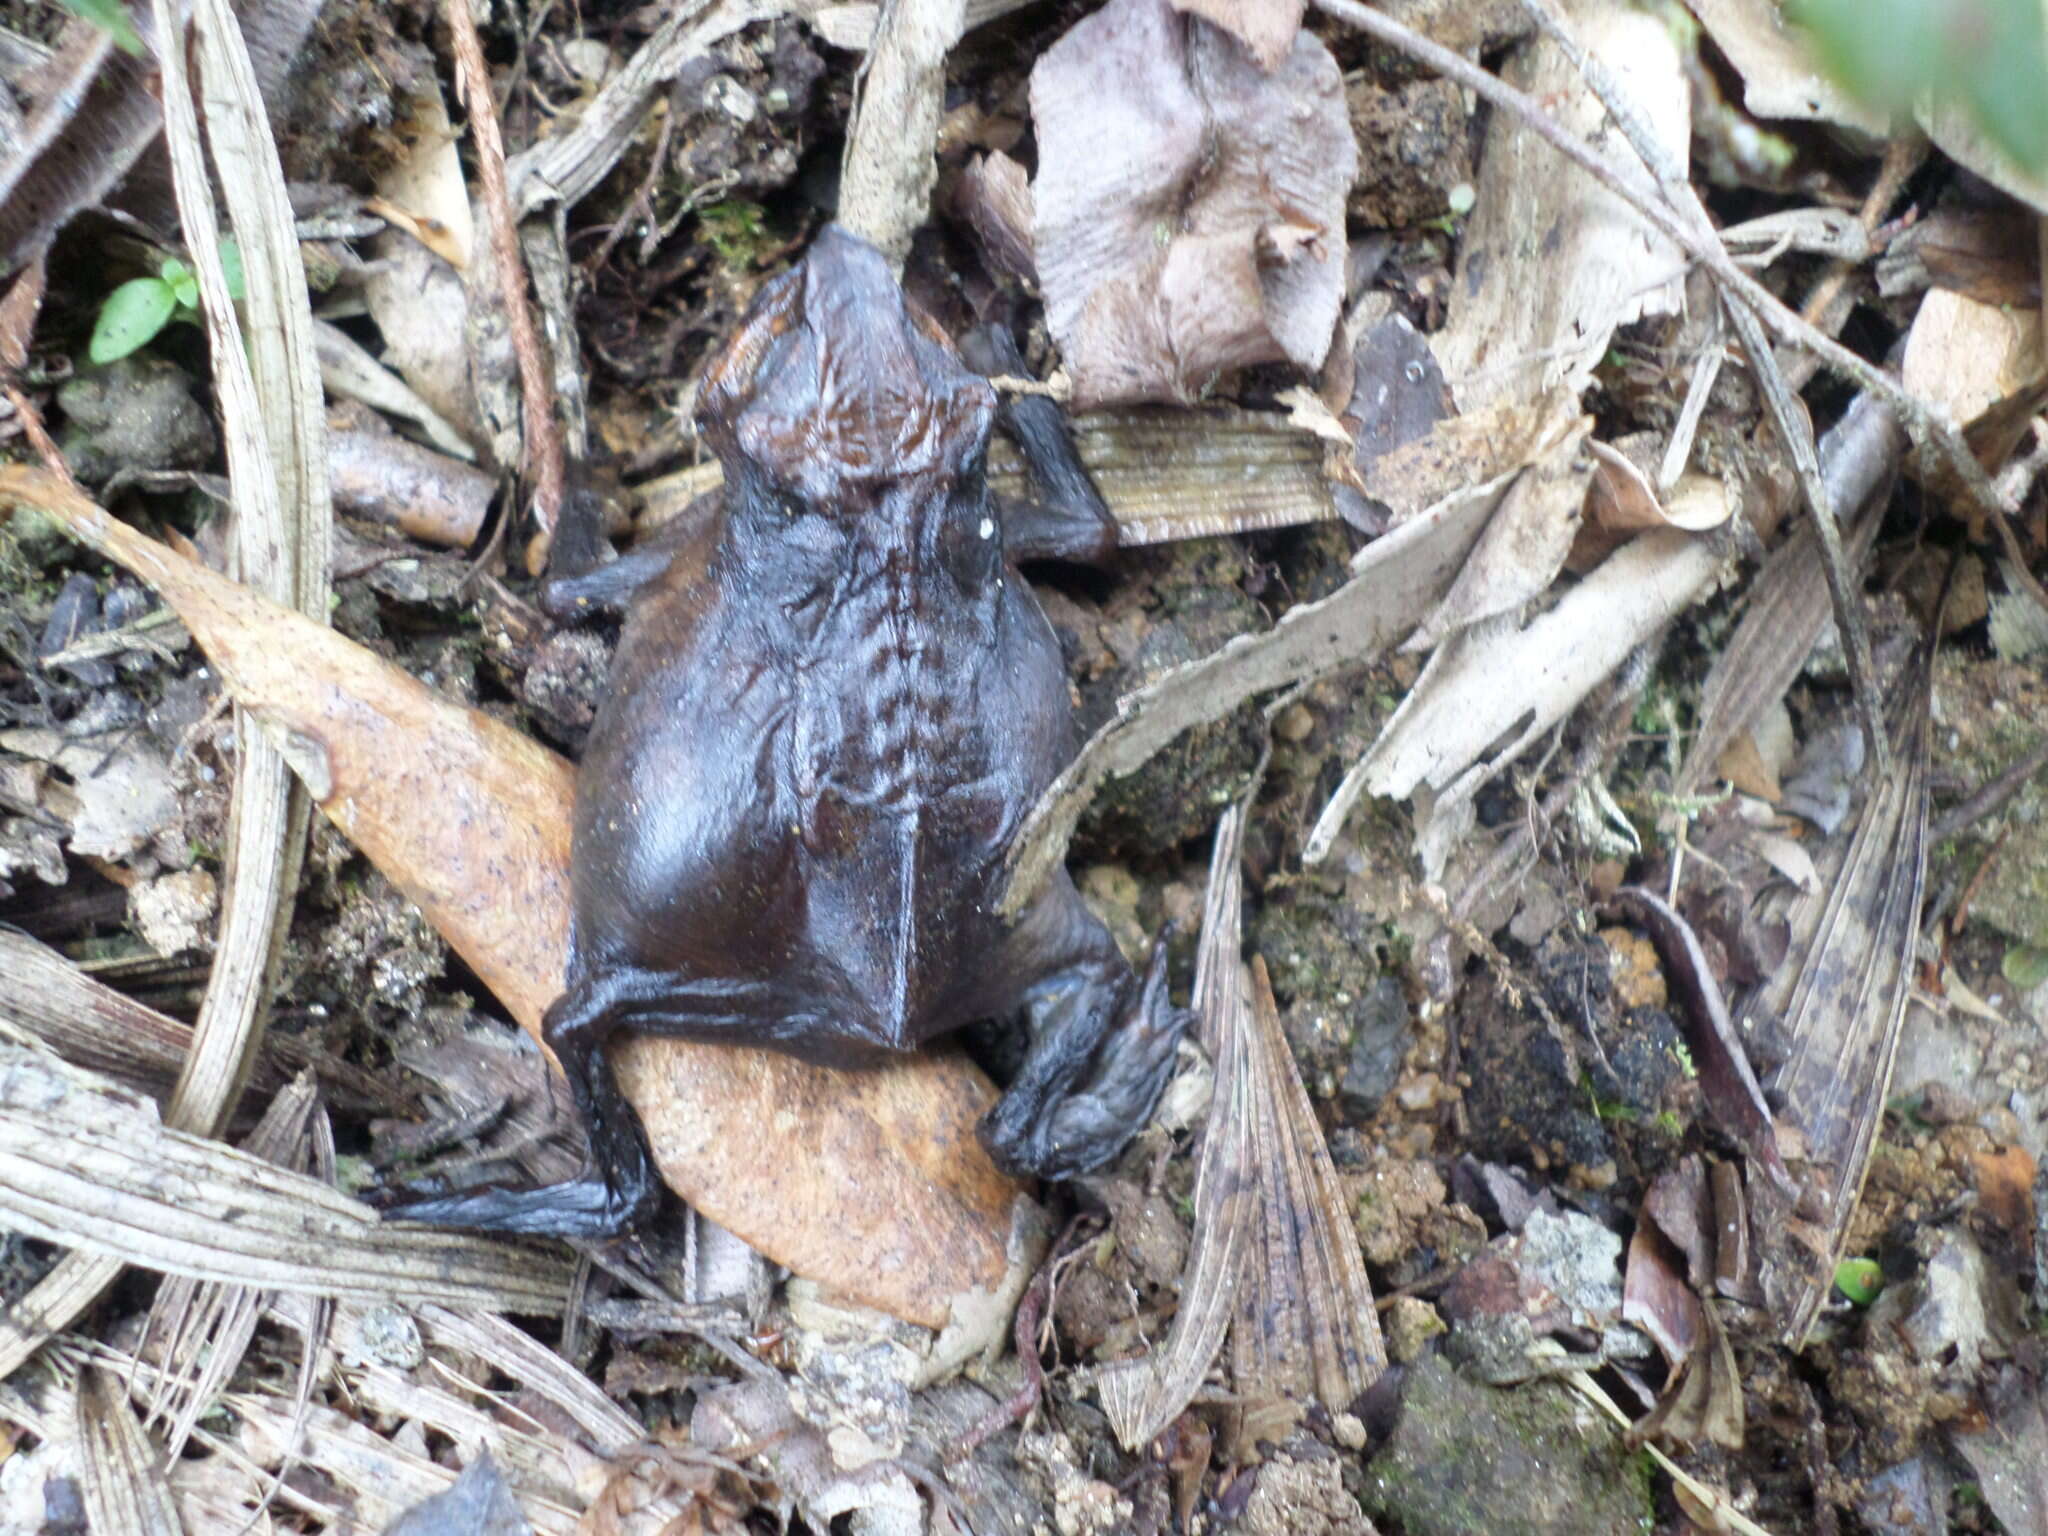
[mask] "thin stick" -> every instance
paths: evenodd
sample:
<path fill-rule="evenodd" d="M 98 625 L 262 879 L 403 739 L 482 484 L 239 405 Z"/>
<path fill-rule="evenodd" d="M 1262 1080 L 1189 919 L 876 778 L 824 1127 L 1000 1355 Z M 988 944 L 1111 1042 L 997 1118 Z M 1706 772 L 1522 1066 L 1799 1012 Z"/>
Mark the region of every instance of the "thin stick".
<path fill-rule="evenodd" d="M 494 267 L 519 372 L 522 399 L 524 471 L 531 486 L 531 508 L 539 531 L 524 554 L 529 575 L 538 575 L 544 567 L 565 494 L 566 476 L 562 446 L 541 346 L 527 298 L 525 276 L 507 184 L 503 139 L 470 0 L 444 0 L 451 32 L 460 94 L 467 109 L 477 153 L 481 199 Z"/>
<path fill-rule="evenodd" d="M 1845 347 L 1792 311 L 1734 262 L 1718 239 L 1702 236 L 1668 208 L 1633 185 L 1613 165 L 1552 119 L 1533 99 L 1460 56 L 1354 0 L 1314 0 L 1318 8 L 1415 59 L 1524 122 L 1547 143 L 1628 204 L 1708 270 L 1781 338 L 1809 349 L 1828 369 L 1874 394 L 1892 408 L 1917 447 L 1934 451 L 1972 507 L 2001 528 L 2001 539 L 2011 536 L 2007 522 L 2019 510 L 1993 484 L 1955 427 L 1900 384 L 1894 376 Z M 2016 576 L 2036 602 L 2048 612 L 2048 593 L 2024 566 Z"/>
<path fill-rule="evenodd" d="M 2048 737 L 2037 746 L 1945 814 L 1931 828 L 1928 835 L 1929 846 L 1934 846 L 1949 840 L 1978 820 L 1995 813 L 2029 780 L 2048 767 Z"/>
<path fill-rule="evenodd" d="M 1927 156 L 1928 142 L 1917 134 L 1894 139 L 1887 147 L 1879 172 L 1858 212 L 1858 222 L 1868 235 L 1874 235 L 1907 182 Z M 1839 258 L 1833 261 L 1809 294 L 1801 310 L 1802 318 L 1817 326 L 1825 325 L 1825 316 L 1859 264 Z M 1788 380 L 1795 391 L 1802 389 L 1820 365 L 1809 353 L 1786 367 Z M 1840 318 L 1831 329 L 1840 328 Z"/>
<path fill-rule="evenodd" d="M 1713 1512 L 1727 1527 L 1743 1536 L 1772 1536 L 1769 1532 L 1736 1509 L 1727 1496 L 1684 1470 L 1652 1442 L 1644 1442 L 1641 1448 L 1666 1472 L 1705 1508 Z M 1626 1431 L 1631 1427 L 1631 1421 L 1589 1374 L 1582 1370 L 1572 1370 L 1566 1378 L 1575 1389 Z"/>

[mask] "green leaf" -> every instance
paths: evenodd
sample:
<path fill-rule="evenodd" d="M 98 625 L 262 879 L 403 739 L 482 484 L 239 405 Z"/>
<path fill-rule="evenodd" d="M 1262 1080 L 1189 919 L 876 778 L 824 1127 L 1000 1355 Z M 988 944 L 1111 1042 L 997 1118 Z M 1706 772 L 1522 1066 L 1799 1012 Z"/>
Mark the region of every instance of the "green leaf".
<path fill-rule="evenodd" d="M 1924 90 L 1960 102 L 1987 137 L 2020 164 L 2036 172 L 2048 167 L 2048 33 L 2040 0 L 1787 0 L 1787 16 L 1808 30 L 1825 69 L 1849 91 L 1877 109 L 1907 110 Z"/>
<path fill-rule="evenodd" d="M 199 286 L 195 274 L 177 262 L 177 273 L 165 273 L 164 280 L 170 288 L 178 305 L 186 311 L 196 311 L 199 305 Z"/>
<path fill-rule="evenodd" d="M 1880 1264 L 1868 1258 L 1847 1258 L 1837 1265 L 1834 1277 L 1834 1286 L 1856 1306 L 1869 1306 L 1883 1289 L 1883 1279 Z"/>
<path fill-rule="evenodd" d="M 124 51 L 139 58 L 146 52 L 121 0 L 58 0 L 64 7 L 85 20 L 108 32 L 113 42 Z"/>
<path fill-rule="evenodd" d="M 2001 972 L 2007 982 L 2022 992 L 2031 992 L 2048 980 L 2048 948 L 2020 944 L 2008 948 L 2002 960 Z"/>
<path fill-rule="evenodd" d="M 231 300 L 240 301 L 245 297 L 244 268 L 238 244 L 232 236 L 221 239 L 218 253 L 224 270 L 226 286 Z"/>
<path fill-rule="evenodd" d="M 89 345 L 88 354 L 93 364 L 104 364 L 127 356 L 154 338 L 169 321 L 178 303 L 171 284 L 156 276 L 131 280 L 117 287 L 103 303 Z"/>

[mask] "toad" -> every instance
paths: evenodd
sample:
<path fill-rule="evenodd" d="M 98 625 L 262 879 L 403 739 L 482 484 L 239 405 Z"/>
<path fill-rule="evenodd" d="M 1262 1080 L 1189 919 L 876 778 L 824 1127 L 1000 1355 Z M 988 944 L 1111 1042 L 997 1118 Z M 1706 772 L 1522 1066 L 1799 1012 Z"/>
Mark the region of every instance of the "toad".
<path fill-rule="evenodd" d="M 571 864 L 573 916 L 566 986 L 543 1025 L 589 1134 L 593 1166 L 577 1180 L 529 1190 L 491 1188 L 397 1203 L 390 1215 L 462 1226 L 590 1238 L 618 1234 L 651 1213 L 660 1189 L 642 1129 L 615 1082 L 605 1043 L 621 1029 L 770 1047 L 853 1067 L 982 1019 L 1018 1016 L 1029 1036 L 1022 1068 L 979 1127 L 992 1159 L 1012 1174 L 1068 1180 L 1102 1164 L 1124 1145 L 1156 1103 L 1188 1016 L 1169 1002 L 1162 942 L 1140 978 L 1061 871 L 1014 921 L 997 915 L 1008 848 L 1030 808 L 1079 746 L 1061 648 L 1017 561 L 1103 552 L 1115 541 L 1108 513 L 997 501 L 984 478 L 997 395 L 899 289 L 880 253 L 836 225 L 819 236 L 803 265 L 768 284 L 699 389 L 698 426 L 725 469 L 721 503 L 654 549 L 605 567 L 581 595 L 632 590 L 626 626 L 577 776 Z"/>

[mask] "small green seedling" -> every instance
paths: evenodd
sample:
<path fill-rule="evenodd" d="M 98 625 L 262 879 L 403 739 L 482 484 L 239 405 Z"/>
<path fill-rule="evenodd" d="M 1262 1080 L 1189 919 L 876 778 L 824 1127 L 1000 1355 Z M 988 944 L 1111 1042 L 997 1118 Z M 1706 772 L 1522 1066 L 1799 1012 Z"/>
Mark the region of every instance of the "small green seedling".
<path fill-rule="evenodd" d="M 129 355 L 152 340 L 173 320 L 193 320 L 198 313 L 199 291 L 196 275 L 179 257 L 165 257 L 156 276 L 133 279 L 118 286 L 103 303 L 89 345 L 89 358 L 95 364 L 105 364 Z M 239 300 L 243 294 L 243 272 L 238 247 L 231 238 L 221 242 L 220 253 L 230 297 Z"/>
<path fill-rule="evenodd" d="M 1834 1277 L 1835 1287 L 1856 1306 L 1869 1306 L 1884 1288 L 1881 1267 L 1877 1261 L 1867 1258 L 1847 1258 L 1838 1263 Z"/>
<path fill-rule="evenodd" d="M 145 52 L 144 46 L 120 0 L 60 0 L 61 4 L 76 15 L 106 31 L 116 46 L 132 56 L 142 57 Z"/>

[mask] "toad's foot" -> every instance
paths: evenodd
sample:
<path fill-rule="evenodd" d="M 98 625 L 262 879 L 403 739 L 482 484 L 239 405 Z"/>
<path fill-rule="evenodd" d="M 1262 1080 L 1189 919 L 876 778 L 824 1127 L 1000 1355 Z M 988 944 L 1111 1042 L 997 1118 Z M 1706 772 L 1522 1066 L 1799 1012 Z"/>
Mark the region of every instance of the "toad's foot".
<path fill-rule="evenodd" d="M 659 1191 L 651 1184 L 639 1191 L 617 1189 L 600 1177 L 589 1175 L 572 1181 L 526 1189 L 489 1186 L 449 1195 L 416 1195 L 395 1189 L 379 1190 L 366 1198 L 385 1218 L 478 1230 L 590 1240 L 621 1236 L 644 1220 L 655 1207 Z"/>
<path fill-rule="evenodd" d="M 1071 1083 L 1028 1096 L 1023 1079 L 985 1116 L 979 1129 L 982 1141 L 997 1165 L 1014 1175 L 1067 1181 L 1100 1167 L 1122 1150 L 1151 1114 L 1172 1069 L 1178 1042 L 1193 1015 L 1172 1005 L 1167 992 L 1165 941 L 1160 939 L 1136 998 L 1098 1049 L 1085 1077 L 1077 1073 Z"/>

